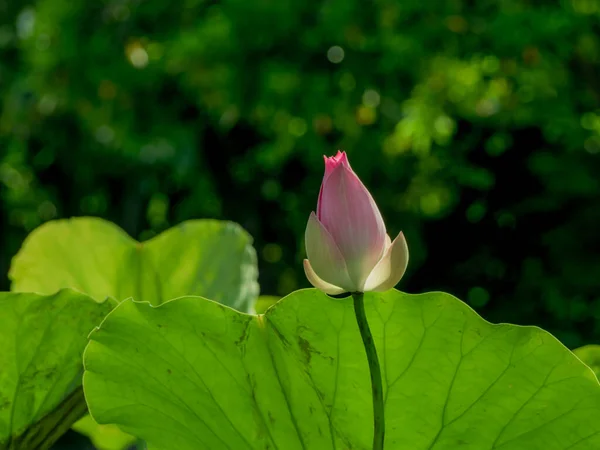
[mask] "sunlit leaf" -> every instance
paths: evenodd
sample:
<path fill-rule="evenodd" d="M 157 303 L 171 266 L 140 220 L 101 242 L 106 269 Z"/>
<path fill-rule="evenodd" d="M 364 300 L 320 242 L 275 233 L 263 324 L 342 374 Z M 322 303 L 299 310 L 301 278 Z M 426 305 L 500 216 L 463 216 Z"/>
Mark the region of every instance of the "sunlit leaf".
<path fill-rule="evenodd" d="M 100 425 L 95 422 L 89 414 L 87 414 L 73 425 L 72 429 L 80 433 L 89 437 L 92 443 L 97 450 L 119 450 L 131 447 L 137 440 L 137 438 L 128 434 L 122 432 L 117 426 L 109 424 L 107 425 Z"/>
<path fill-rule="evenodd" d="M 87 411 L 81 387 L 82 355 L 89 333 L 117 303 L 109 300 L 100 303 L 85 295 L 69 290 L 64 290 L 49 296 L 20 293 L 0 293 L 0 449 L 23 450 L 45 450 Z"/>
<path fill-rule="evenodd" d="M 101 219 L 87 217 L 49 222 L 32 232 L 13 261 L 9 273 L 13 291 L 51 293 L 65 286 L 76 289 L 101 300 L 108 295 L 120 300 L 131 297 L 148 301 L 155 305 L 183 295 L 201 295 L 243 311 L 250 310 L 258 295 L 256 257 L 251 237 L 235 223 L 212 220 L 199 220 L 187 221 L 143 243 L 135 241 L 116 225 Z"/>
<path fill-rule="evenodd" d="M 50 222 L 37 229 L 28 237 L 12 263 L 9 275 L 12 281 L 12 291 L 51 293 L 63 287 L 74 288 L 100 300 L 109 295 L 119 300 L 130 298 L 147 300 L 155 304 L 184 295 L 195 294 L 204 296 L 244 311 L 253 309 L 258 293 L 256 256 L 251 237 L 235 223 L 212 220 L 197 220 L 185 222 L 143 243 L 136 242 L 115 224 L 96 218 L 77 218 Z M 85 418 L 77 424 L 76 429 L 91 438 L 99 449 L 123 448 L 131 440 L 131 436 L 120 432 L 116 427 L 108 428 L 98 427 L 91 419 Z"/>
<path fill-rule="evenodd" d="M 369 449 L 372 436 L 372 412 L 368 370 L 350 299 L 333 299 L 314 290 L 303 290 L 286 297 L 261 316 L 246 315 L 199 297 L 185 297 L 154 308 L 147 303 L 124 302 L 107 317 L 98 331 L 94 332 L 85 353 L 84 390 L 93 416 L 101 423 L 115 423 L 128 432 L 144 438 L 152 448 L 203 449 Z M 391 291 L 383 294 L 366 294 L 366 308 L 382 364 L 387 423 L 386 448 L 420 450 L 462 449 L 541 450 L 592 450 L 600 448 L 600 387 L 593 373 L 551 335 L 539 328 L 489 324 L 458 299 L 443 293 L 412 295 Z"/>

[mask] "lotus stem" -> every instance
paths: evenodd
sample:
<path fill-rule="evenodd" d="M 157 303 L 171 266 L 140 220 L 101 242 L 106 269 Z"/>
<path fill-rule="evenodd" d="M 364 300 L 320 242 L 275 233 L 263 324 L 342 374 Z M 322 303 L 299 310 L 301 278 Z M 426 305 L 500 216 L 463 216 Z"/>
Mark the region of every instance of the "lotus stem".
<path fill-rule="evenodd" d="M 381 371 L 377 353 L 366 315 L 364 305 L 364 293 L 353 293 L 354 307 L 357 322 L 365 349 L 369 367 L 370 373 L 372 391 L 374 424 L 373 450 L 383 450 L 384 446 L 385 426 L 383 393 Z"/>

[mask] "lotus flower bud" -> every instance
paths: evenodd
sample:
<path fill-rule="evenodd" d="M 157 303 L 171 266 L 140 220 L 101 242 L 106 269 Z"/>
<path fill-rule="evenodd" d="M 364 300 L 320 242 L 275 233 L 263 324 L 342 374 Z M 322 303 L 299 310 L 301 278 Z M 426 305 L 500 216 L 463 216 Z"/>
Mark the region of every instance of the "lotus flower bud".
<path fill-rule="evenodd" d="M 310 215 L 305 234 L 307 257 L 304 261 L 304 267 L 307 278 L 313 286 L 328 294 L 339 294 L 345 292 L 385 291 L 394 287 L 404 274 L 408 261 L 408 248 L 402 231 L 392 242 L 388 235 L 381 215 L 372 197 L 350 166 L 345 152 L 338 152 L 334 157 L 325 157 L 325 172 L 318 199 L 317 212 Z"/>

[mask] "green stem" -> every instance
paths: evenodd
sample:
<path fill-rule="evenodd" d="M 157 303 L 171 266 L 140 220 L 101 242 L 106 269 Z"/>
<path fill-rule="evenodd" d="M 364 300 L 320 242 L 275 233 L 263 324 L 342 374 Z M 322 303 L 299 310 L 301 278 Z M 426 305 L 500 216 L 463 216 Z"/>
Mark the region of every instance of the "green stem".
<path fill-rule="evenodd" d="M 352 293 L 356 318 L 365 349 L 369 366 L 370 372 L 373 402 L 374 427 L 373 450 L 383 450 L 385 430 L 384 407 L 382 381 L 380 365 L 373 339 L 368 323 L 364 307 L 364 293 Z"/>

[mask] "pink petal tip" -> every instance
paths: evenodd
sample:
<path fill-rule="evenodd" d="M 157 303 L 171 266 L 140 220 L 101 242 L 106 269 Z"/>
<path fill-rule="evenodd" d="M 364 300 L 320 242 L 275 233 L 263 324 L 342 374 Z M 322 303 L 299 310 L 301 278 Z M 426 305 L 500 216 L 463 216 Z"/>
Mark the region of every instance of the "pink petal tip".
<path fill-rule="evenodd" d="M 325 176 L 329 175 L 337 166 L 341 164 L 349 168 L 350 168 L 347 156 L 345 152 L 338 150 L 337 154 L 331 157 L 324 156 L 325 166 Z"/>

